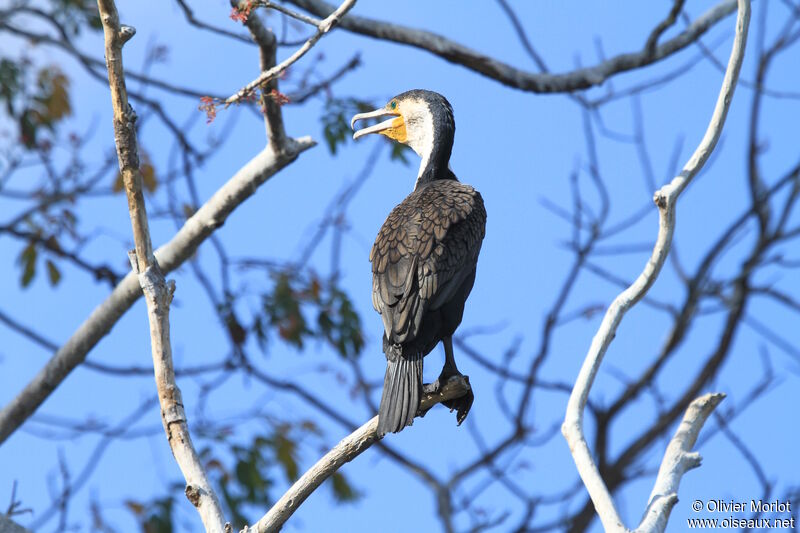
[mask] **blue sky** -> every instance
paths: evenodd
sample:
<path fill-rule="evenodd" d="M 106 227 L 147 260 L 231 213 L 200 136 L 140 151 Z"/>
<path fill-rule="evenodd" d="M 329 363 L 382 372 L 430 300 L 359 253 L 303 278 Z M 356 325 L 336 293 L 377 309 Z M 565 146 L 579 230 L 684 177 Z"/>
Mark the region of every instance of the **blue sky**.
<path fill-rule="evenodd" d="M 469 338 L 472 345 L 497 361 L 516 338 L 521 338 L 519 371 L 538 346 L 544 315 L 553 302 L 573 255 L 564 246 L 572 231 L 569 225 L 542 207 L 542 199 L 570 208 L 570 174 L 577 171 L 589 205 L 598 203 L 589 179 L 581 109 L 566 96 L 523 93 L 417 50 L 333 31 L 296 67 L 301 70 L 322 52 L 321 71 L 331 72 L 358 52 L 364 64 L 334 87 L 336 95 L 353 95 L 379 103 L 409 88 L 427 88 L 443 93 L 454 106 L 457 130 L 451 165 L 458 177 L 482 191 L 488 213 L 487 234 L 461 330 L 497 325 L 498 332 Z M 322 143 L 263 186 L 218 232 L 232 257 L 264 256 L 292 260 L 338 189 L 355 178 L 380 139 L 346 144 L 334 158 Z M 798 485 L 798 362 L 744 326 L 714 388 L 729 395 L 724 406 L 740 404 L 761 374 L 760 348 L 767 346 L 778 384 L 730 424 L 761 462 L 777 493 Z M 669 11 L 667 2 L 513 2 L 536 48 L 555 72 L 596 63 L 600 40 L 605 57 L 641 48 L 651 28 Z M 285 531 L 369 531 L 435 531 L 440 528 L 431 494 L 418 480 L 372 449 L 342 470 L 365 496 L 355 504 L 336 506 L 325 486 L 312 496 L 288 523 Z M 258 74 L 257 54 L 249 47 L 212 38 L 186 26 L 176 5 L 145 1 L 119 3 L 123 22 L 137 28 L 137 36 L 125 46 L 125 64 L 138 70 L 149 42 L 169 46 L 168 64 L 154 66 L 152 75 L 212 93 L 231 94 Z M 680 199 L 675 243 L 680 262 L 691 270 L 718 235 L 744 208 L 747 197 L 746 154 L 751 89 L 738 87 L 721 143 L 711 163 Z M 384 363 L 380 348 L 381 321 L 371 307 L 368 252 L 384 216 L 413 188 L 417 159 L 409 167 L 390 161 L 385 147 L 374 172 L 351 204 L 342 251 L 342 278 L 362 317 L 367 341 L 362 364 L 370 379 L 381 379 Z M 701 61 L 684 76 L 640 98 L 647 147 L 657 184 L 670 180 L 676 144 L 681 166 L 702 137 L 723 76 L 709 61 Z M 105 452 L 90 481 L 75 498 L 70 518 L 86 527 L 90 497 L 94 493 L 110 522 L 121 531 L 132 531 L 135 523 L 120 501 L 164 494 L 164 478 L 180 479 L 161 432 L 149 437 L 116 442 Z M 359 2 L 352 12 L 434 31 L 521 68 L 534 69 L 496 3 L 415 0 L 401 3 Z M 24 290 L 18 287 L 18 243 L 0 236 L 0 308 L 61 344 L 109 291 L 66 265 L 64 283 L 54 290 L 41 281 Z M 61 449 L 75 476 L 89 459 L 97 441 L 93 436 L 59 442 L 37 438 L 26 425 L 0 448 L 0 503 L 9 500 L 12 480 L 19 480 L 18 497 L 37 513 L 48 506 L 47 479 L 57 473 L 56 452 Z M 118 421 L 155 393 L 152 378 L 114 379 L 79 367 L 40 409 L 39 414 Z M 749 500 L 762 494 L 755 476 L 736 448 L 719 434 L 702 445 L 703 466 L 685 476 L 668 531 L 683 531 L 693 499 Z M 668 316 L 641 304 L 624 319 L 592 392 L 593 401 L 612 401 L 622 388 L 618 370 L 629 376 L 648 365 L 668 331 Z M 174 274 L 179 286 L 171 318 L 173 347 L 178 365 L 220 360 L 228 350 L 212 310 L 187 267 Z M 208 127 L 200 117 L 188 133 L 199 144 L 210 136 L 225 136 L 224 155 L 210 160 L 195 176 L 203 200 L 264 146 L 263 124 L 251 112 L 226 110 Z M 402 433 L 388 437 L 388 443 L 444 476 L 476 452 L 466 427 L 456 428 L 451 414 L 439 408 Z M 595 133 L 599 167 L 611 197 L 611 226 L 647 206 L 653 194 L 634 146 Z M 294 376 L 338 405 L 359 424 L 373 416 L 319 367 L 345 368 L 325 346 L 311 344 L 303 354 L 275 341 L 265 365 L 275 377 Z M 75 62 L 41 47 L 36 56 L 58 63 L 71 76 L 75 130 L 97 124 L 91 160 L 100 161 L 112 144 L 108 88 L 85 76 Z M 81 202 L 81 227 L 108 227 L 84 249 L 87 256 L 125 271 L 130 230 L 124 197 Z M 769 183 L 797 161 L 798 100 L 765 98 L 761 129 L 767 151 L 761 168 Z M 544 492 L 568 489 L 576 478 L 564 439 L 557 435 L 544 446 L 508 459 L 518 484 Z M 209 397 L 209 414 L 230 418 L 248 408 L 303 417 L 312 414 L 299 400 L 236 378 Z M 89 355 L 89 359 L 117 365 L 147 365 L 150 356 L 144 305 L 139 301 Z M 0 403 L 8 403 L 51 354 L 0 326 Z M 548 380 L 572 382 L 602 316 L 595 314 L 557 329 L 543 374 Z M 715 342 L 722 315 L 712 313 L 699 322 L 657 383 L 665 396 L 682 387 Z M 477 398 L 468 422 L 491 444 L 507 432 L 493 395 L 494 378 L 456 351 L 460 369 L 471 376 Z M 644 264 L 657 231 L 656 208 L 610 244 L 637 246 L 631 254 L 601 257 L 597 262 L 621 278 L 632 281 Z M 323 99 L 283 108 L 288 135 L 322 138 Z M 620 289 L 587 273 L 582 275 L 564 310 L 608 304 Z M 800 347 L 797 317 L 769 302 L 755 300 L 747 312 Z M 617 421 L 610 449 L 617 452 L 655 416 L 655 405 L 644 399 Z M 139 144 L 152 155 L 157 170 L 169 167 L 172 137 L 152 119 L 143 128 Z M 567 400 L 565 393 L 536 394 L 532 421 L 542 435 L 561 419 Z M 638 522 L 652 484 L 652 476 L 628 485 L 616 498 L 628 526 Z M 612 79 L 613 89 L 622 89 L 685 65 L 700 52 L 692 47 L 651 68 Z M 769 84 L 777 90 L 795 90 L 799 53 L 796 47 L 775 62 Z M 605 105 L 601 114 L 608 129 L 631 134 L 634 114 L 628 98 Z M 675 269 L 669 265 L 649 295 L 677 305 L 684 295 Z M 724 19 L 703 40 L 726 62 L 735 18 Z M 215 0 L 195 9 L 198 16 L 235 31 L 227 2 Z M 477 504 L 491 513 L 509 505 L 506 490 L 495 484 L 482 493 Z M 179 123 L 198 115 L 196 99 L 163 97 Z M 745 234 L 718 267 L 723 274 L 739 267 L 753 233 Z M 772 269 L 761 279 L 800 297 L 791 271 Z M 153 241 L 159 246 L 175 233 L 172 221 L 152 220 Z M 783 5 L 771 2 L 766 26 L 772 36 L 786 15 Z M 243 442 L 259 431 L 259 420 L 231 420 Z M 301 468 L 309 467 L 322 452 L 320 442 L 302 445 Z M 200 528 L 192 509 L 182 501 L 179 520 L 190 532 Z M 79 40 L 82 50 L 100 58 L 102 39 L 88 35 Z M 332 445 L 346 434 L 341 426 L 324 421 L 325 442 Z M 437 348 L 426 360 L 426 378 L 436 378 L 442 356 Z M 751 37 L 742 79 L 753 80 L 755 33 Z M 208 271 L 216 273 L 215 255 L 206 244 L 198 252 Z M 327 273 L 329 243 L 323 243 L 313 266 Z M 136 425 L 159 428 L 159 413 L 154 406 Z M 664 443 L 647 452 L 645 469 L 657 467 Z M 186 399 L 195 398 L 202 381 L 181 381 Z M 688 2 L 686 9 L 694 18 L 709 7 L 706 3 Z M 0 212 L 13 214 L 20 204 L 1 198 Z M 563 508 L 542 509 L 541 522 L 559 515 Z M 150 205 L 165 205 L 157 194 Z M 512 524 L 521 512 L 512 506 Z M 604 95 L 606 86 L 588 93 Z"/>

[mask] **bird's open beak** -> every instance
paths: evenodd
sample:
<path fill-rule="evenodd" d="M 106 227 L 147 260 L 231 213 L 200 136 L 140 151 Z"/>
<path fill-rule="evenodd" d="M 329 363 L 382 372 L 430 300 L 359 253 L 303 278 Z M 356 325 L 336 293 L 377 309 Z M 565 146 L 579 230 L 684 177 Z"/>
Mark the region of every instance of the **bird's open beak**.
<path fill-rule="evenodd" d="M 356 114 L 351 120 L 351 128 L 355 130 L 355 123 L 359 120 L 385 116 L 390 116 L 394 117 L 374 125 L 362 129 L 357 131 L 353 134 L 353 140 L 357 139 L 367 134 L 383 132 L 389 130 L 395 131 L 404 128 L 404 121 L 402 115 L 396 111 L 391 111 L 385 108 L 381 108 L 370 112 Z M 394 138 L 391 132 L 386 132 L 387 136 Z"/>

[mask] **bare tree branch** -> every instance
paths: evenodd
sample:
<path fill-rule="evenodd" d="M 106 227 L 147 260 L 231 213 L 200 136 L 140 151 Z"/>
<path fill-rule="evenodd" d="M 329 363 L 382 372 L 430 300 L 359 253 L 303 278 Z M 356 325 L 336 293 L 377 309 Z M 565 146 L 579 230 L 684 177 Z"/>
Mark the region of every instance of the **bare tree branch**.
<path fill-rule="evenodd" d="M 255 525 L 243 529 L 241 533 L 273 533 L 280 530 L 284 524 L 306 499 L 328 478 L 342 466 L 362 453 L 372 445 L 380 440 L 377 434 L 378 417 L 377 415 L 342 440 L 299 478 L 289 489 Z M 424 394 L 421 399 L 418 413 L 424 413 L 438 403 L 463 396 L 469 389 L 469 385 L 462 375 L 450 379 L 438 392 Z"/>
<path fill-rule="evenodd" d="M 698 18 L 680 34 L 655 47 L 650 54 L 646 48 L 641 51 L 617 55 L 594 66 L 558 74 L 542 73 L 532 73 L 512 66 L 434 33 L 363 17 L 349 15 L 340 22 L 340 27 L 345 30 L 379 39 L 408 45 L 428 51 L 450 62 L 461 65 L 508 86 L 527 91 L 538 93 L 572 92 L 600 85 L 614 75 L 649 65 L 676 53 L 694 42 L 714 25 L 736 9 L 736 0 L 724 0 Z M 287 0 L 291 3 L 317 16 L 325 16 L 335 7 L 321 0 Z"/>
<path fill-rule="evenodd" d="M 248 44 L 252 44 L 252 41 L 245 35 L 236 33 L 210 25 L 201 21 L 194 16 L 194 12 L 188 4 L 186 0 L 175 0 L 183 12 L 188 22 L 193 25 L 201 29 L 204 29 L 216 34 L 231 38 L 238 41 Z"/>
<path fill-rule="evenodd" d="M 290 17 L 297 20 L 313 26 L 319 26 L 321 22 L 320 20 L 302 14 L 289 9 L 279 4 L 266 0 L 260 0 L 254 3 L 260 7 L 264 7 L 269 9 L 273 9 Z"/>
<path fill-rule="evenodd" d="M 589 493 L 596 510 L 606 531 L 626 531 L 620 516 L 592 456 L 583 431 L 583 414 L 591 387 L 605 353 L 615 335 L 617 328 L 625 313 L 643 297 L 656 280 L 669 252 L 675 227 L 675 211 L 678 197 L 700 170 L 708 159 L 719 139 L 732 98 L 743 59 L 750 14 L 750 0 L 739 0 L 735 39 L 728 66 L 710 123 L 701 142 L 679 175 L 655 193 L 654 200 L 659 210 L 659 232 L 652 254 L 643 271 L 634 283 L 620 294 L 610 305 L 596 334 L 580 371 L 568 404 L 562 431 L 568 443 L 580 475 Z M 647 531 L 663 531 L 670 510 L 674 502 L 669 498 L 662 498 L 659 509 L 649 511 L 646 522 L 641 525 L 648 527 Z M 651 512 L 664 517 L 650 517 Z M 677 488 L 677 483 L 671 483 L 672 487 Z"/>
<path fill-rule="evenodd" d="M 227 106 L 239 102 L 246 98 L 257 89 L 263 86 L 286 70 L 291 65 L 297 61 L 307 53 L 316 43 L 321 37 L 330 31 L 355 4 L 356 0 L 345 0 L 339 7 L 334 10 L 323 20 L 317 25 L 317 30 L 301 47 L 285 60 L 271 68 L 261 73 L 258 78 L 249 83 L 233 95 L 222 101 Z"/>
<path fill-rule="evenodd" d="M 0 533 L 30 533 L 30 531 L 20 526 L 4 515 L 0 513 Z"/>
<path fill-rule="evenodd" d="M 361 59 L 360 54 L 356 54 L 344 65 L 326 79 L 305 87 L 301 87 L 294 92 L 286 94 L 289 99 L 289 104 L 294 105 L 303 103 L 307 100 L 321 91 L 329 89 L 333 84 L 349 72 L 358 68 L 361 64 Z"/>
<path fill-rule="evenodd" d="M 135 250 L 129 253 L 132 268 L 138 275 L 140 285 L 145 297 L 150 327 L 151 347 L 155 377 L 164 429 L 174 457 L 186 481 L 185 493 L 190 502 L 196 506 L 207 533 L 220 533 L 230 530 L 230 525 L 226 523 L 220 503 L 191 438 L 181 392 L 175 380 L 170 335 L 169 311 L 175 288 L 174 280 L 168 283 L 158 265 L 153 252 L 143 191 L 143 180 L 140 168 L 134 115 L 128 100 L 123 68 L 122 47 L 136 32 L 133 28 L 121 25 L 114 0 L 97 0 L 105 38 L 105 52 L 114 118 L 114 132 L 121 173 L 127 198 L 135 246 Z"/>
<path fill-rule="evenodd" d="M 674 0 L 673 5 L 667 17 L 658 24 L 653 30 L 649 36 L 645 45 L 645 49 L 647 53 L 652 55 L 655 51 L 658 40 L 663 33 L 676 22 L 677 18 L 681 11 L 686 0 Z"/>
<path fill-rule="evenodd" d="M 691 451 L 706 420 L 721 401 L 725 398 L 724 394 L 715 394 L 709 393 L 693 401 L 689 406 L 676 432 L 668 446 L 661 464 L 654 487 L 649 498 L 644 518 L 636 531 L 646 532 L 655 531 L 664 531 L 672 508 L 677 501 L 677 492 L 682 477 L 686 471 L 700 466 L 701 458 L 700 453 Z"/>

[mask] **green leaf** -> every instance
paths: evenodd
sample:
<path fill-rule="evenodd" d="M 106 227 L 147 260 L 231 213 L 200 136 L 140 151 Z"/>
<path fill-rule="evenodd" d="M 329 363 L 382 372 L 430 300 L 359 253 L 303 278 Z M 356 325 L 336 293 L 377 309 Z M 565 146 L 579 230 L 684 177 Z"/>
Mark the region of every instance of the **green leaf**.
<path fill-rule="evenodd" d="M 341 356 L 347 358 L 357 357 L 363 348 L 364 342 L 360 318 L 346 293 L 334 286 L 329 288 L 330 294 L 325 306 L 318 316 L 318 324 L 321 333 Z"/>
<path fill-rule="evenodd" d="M 41 92 L 33 98 L 42 104 L 42 123 L 50 125 L 72 114 L 72 110 L 68 91 L 69 81 L 57 66 L 50 66 L 39 71 L 37 83 Z"/>
<path fill-rule="evenodd" d="M 263 308 L 270 324 L 276 327 L 281 338 L 301 349 L 304 343 L 302 338 L 310 333 L 306 320 L 301 309 L 299 292 L 294 288 L 292 279 L 289 273 L 284 272 L 278 275 L 273 293 L 263 297 Z"/>
<path fill-rule="evenodd" d="M 390 154 L 390 160 L 394 161 L 396 160 L 401 162 L 407 166 L 411 163 L 407 156 L 411 148 L 404 144 L 397 142 L 392 142 L 392 148 Z"/>
<path fill-rule="evenodd" d="M 49 283 L 50 281 L 51 286 L 56 286 L 60 281 L 62 276 L 59 270 L 52 260 L 48 259 L 46 261 L 46 265 L 48 273 Z"/>
<path fill-rule="evenodd" d="M 357 113 L 370 110 L 373 106 L 370 103 L 351 98 L 340 99 L 336 98 L 332 98 L 327 101 L 322 119 L 323 125 L 323 134 L 331 154 L 335 155 L 338 149 L 339 145 L 345 145 L 352 137 L 352 133 L 349 121 L 352 116 Z"/>
<path fill-rule="evenodd" d="M 360 318 L 347 294 L 336 286 L 334 282 L 321 280 L 313 274 L 306 279 L 296 272 L 282 272 L 276 275 L 276 282 L 273 292 L 262 296 L 264 318 L 256 317 L 252 326 L 262 350 L 266 344 L 267 335 L 266 326 L 275 327 L 281 338 L 300 349 L 302 349 L 307 338 L 319 339 L 331 345 L 340 356 L 348 358 L 357 357 L 363 348 L 364 340 Z M 316 312 L 315 320 L 306 319 L 306 315 L 311 312 Z"/>
<path fill-rule="evenodd" d="M 142 503 L 131 500 L 125 500 L 124 504 L 136 517 L 140 516 L 144 514 L 146 508 L 144 504 Z"/>
<path fill-rule="evenodd" d="M 25 247 L 21 253 L 19 260 L 23 267 L 23 271 L 20 283 L 23 288 L 28 287 L 35 276 L 36 270 L 36 262 L 38 253 L 33 241 Z"/>
<path fill-rule="evenodd" d="M 8 59 L 4 58 L 0 60 L 0 100 L 5 100 L 7 112 L 9 116 L 14 116 L 13 102 L 21 87 L 20 77 L 21 78 L 20 70 L 16 63 Z"/>
<path fill-rule="evenodd" d="M 173 513 L 172 515 L 174 501 L 170 495 L 163 498 L 154 500 L 149 502 L 139 502 L 132 500 L 125 501 L 124 504 L 127 508 L 136 518 L 139 523 L 143 533 L 173 533 Z"/>
<path fill-rule="evenodd" d="M 272 444 L 274 448 L 277 462 L 283 467 L 285 475 L 290 482 L 296 480 L 299 474 L 299 468 L 295 458 L 296 452 L 296 443 L 288 438 L 285 430 L 277 432 L 272 440 Z"/>
<path fill-rule="evenodd" d="M 255 445 L 250 449 L 244 449 L 240 447 L 234 446 L 233 450 L 241 457 L 237 462 L 235 470 L 236 474 L 236 479 L 239 483 L 245 494 L 243 496 L 244 501 L 256 504 L 266 504 L 268 500 L 268 492 L 271 482 L 265 475 L 265 468 L 267 464 L 261 452 L 261 446 Z"/>
<path fill-rule="evenodd" d="M 19 118 L 20 138 L 24 146 L 30 149 L 36 146 L 36 139 L 39 125 L 40 123 L 38 111 L 28 108 L 24 109 Z"/>
<path fill-rule="evenodd" d="M 339 503 L 352 502 L 360 498 L 361 494 L 354 488 L 350 484 L 343 474 L 336 472 L 331 477 L 331 484 L 334 497 Z"/>
<path fill-rule="evenodd" d="M 142 529 L 143 533 L 173 533 L 172 516 L 173 499 L 168 497 L 168 498 L 157 500 L 151 505 L 151 509 L 149 517 L 142 525 Z"/>
<path fill-rule="evenodd" d="M 251 461 L 238 460 L 236 466 L 235 471 L 237 480 L 242 486 L 247 488 L 249 493 L 257 482 L 260 476 L 254 463 Z"/>

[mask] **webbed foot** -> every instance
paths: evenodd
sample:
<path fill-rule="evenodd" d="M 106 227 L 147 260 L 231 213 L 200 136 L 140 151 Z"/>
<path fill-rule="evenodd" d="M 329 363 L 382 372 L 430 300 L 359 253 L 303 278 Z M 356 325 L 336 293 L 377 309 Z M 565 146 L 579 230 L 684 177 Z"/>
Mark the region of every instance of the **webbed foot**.
<path fill-rule="evenodd" d="M 423 395 L 434 395 L 439 394 L 447 383 L 451 380 L 459 380 L 463 378 L 467 383 L 468 389 L 466 393 L 460 397 L 440 402 L 444 405 L 449 408 L 451 412 L 455 410 L 456 414 L 457 424 L 460 426 L 467 416 L 470 410 L 474 400 L 474 395 L 469 382 L 470 377 L 460 374 L 441 375 L 433 383 L 423 384 Z M 420 409 L 418 416 L 423 417 L 431 407 L 424 410 Z"/>

